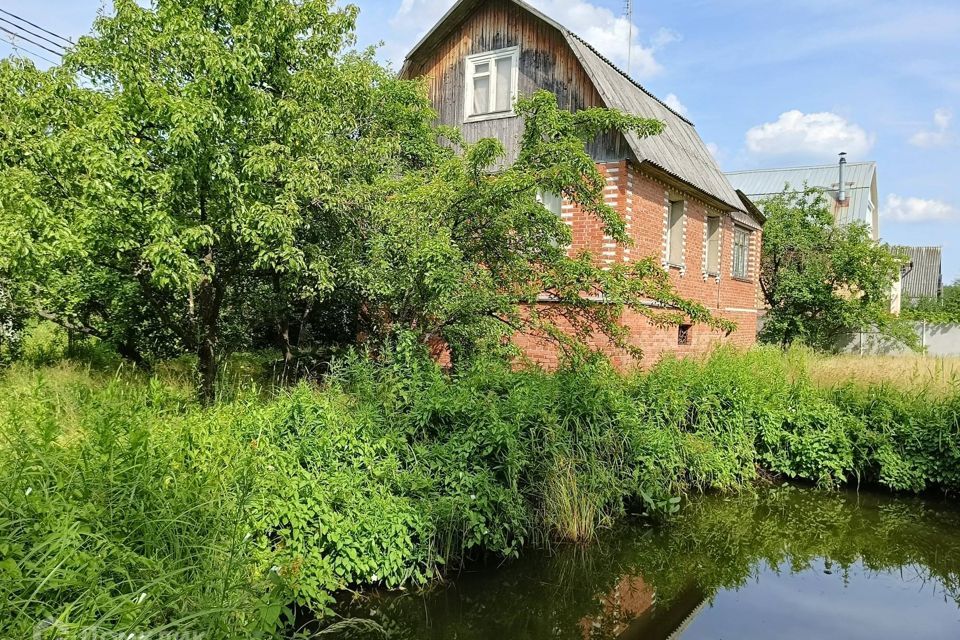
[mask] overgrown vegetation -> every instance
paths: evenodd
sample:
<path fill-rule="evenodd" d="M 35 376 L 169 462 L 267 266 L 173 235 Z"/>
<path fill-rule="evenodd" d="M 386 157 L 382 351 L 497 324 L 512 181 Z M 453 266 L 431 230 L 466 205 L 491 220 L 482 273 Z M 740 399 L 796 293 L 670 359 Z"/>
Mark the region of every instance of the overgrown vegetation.
<path fill-rule="evenodd" d="M 960 392 L 910 391 L 890 386 L 820 388 L 811 382 L 804 351 L 718 352 L 704 362 L 665 360 L 648 373 L 623 376 L 599 361 L 556 372 L 516 371 L 493 360 L 447 375 L 410 343 L 377 365 L 357 354 L 337 361 L 322 387 L 304 385 L 271 393 L 248 387 L 213 408 L 197 404 L 188 380 L 119 370 L 65 362 L 42 366 L 15 364 L 0 381 L 0 636 L 22 637 L 45 619 L 68 631 L 93 626 L 124 633 L 166 628 L 207 633 L 206 637 L 267 636 L 300 623 L 307 612 L 325 616 L 338 590 L 419 585 L 469 559 L 516 556 L 524 546 L 564 538 L 583 539 L 629 511 L 658 516 L 676 511 L 685 492 L 708 490 L 737 491 L 769 473 L 831 487 L 841 483 L 876 483 L 899 491 L 960 490 Z"/>

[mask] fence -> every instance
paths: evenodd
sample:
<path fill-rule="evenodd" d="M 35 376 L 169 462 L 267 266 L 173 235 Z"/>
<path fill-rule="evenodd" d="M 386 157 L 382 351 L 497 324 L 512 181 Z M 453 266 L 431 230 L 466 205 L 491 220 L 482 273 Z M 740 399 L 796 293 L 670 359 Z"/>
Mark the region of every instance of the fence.
<path fill-rule="evenodd" d="M 934 356 L 960 356 L 960 324 L 935 324 L 924 322 L 917 322 L 914 326 L 926 354 Z M 839 350 L 845 353 L 857 353 L 863 355 L 907 355 L 915 353 L 900 343 L 890 340 L 872 330 L 863 330 L 852 334 L 838 344 Z"/>

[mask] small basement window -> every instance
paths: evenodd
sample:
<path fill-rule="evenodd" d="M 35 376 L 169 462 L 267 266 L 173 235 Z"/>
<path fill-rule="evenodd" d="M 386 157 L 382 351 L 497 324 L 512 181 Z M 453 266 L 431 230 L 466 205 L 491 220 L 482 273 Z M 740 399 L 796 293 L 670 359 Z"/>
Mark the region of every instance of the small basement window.
<path fill-rule="evenodd" d="M 692 325 L 688 324 L 683 324 L 678 326 L 678 345 L 685 346 L 692 344 Z"/>
<path fill-rule="evenodd" d="M 505 117 L 513 115 L 513 106 L 517 96 L 518 80 L 519 47 L 512 47 L 466 57 L 465 119 L 484 119 L 498 117 Z"/>

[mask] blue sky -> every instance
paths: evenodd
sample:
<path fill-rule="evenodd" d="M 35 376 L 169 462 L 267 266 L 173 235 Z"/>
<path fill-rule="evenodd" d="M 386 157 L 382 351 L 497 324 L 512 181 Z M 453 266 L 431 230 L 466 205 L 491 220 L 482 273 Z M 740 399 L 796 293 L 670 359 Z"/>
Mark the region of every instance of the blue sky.
<path fill-rule="evenodd" d="M 833 163 L 839 151 L 846 150 L 851 161 L 872 159 L 878 161 L 882 239 L 891 243 L 944 246 L 944 280 L 960 278 L 960 2 L 953 0 L 684 0 L 657 2 L 635 1 L 631 44 L 632 75 L 691 119 L 725 170 Z M 398 66 L 408 48 L 451 6 L 454 0 L 360 0 L 359 45 L 382 43 L 381 56 Z M 630 29 L 622 0 L 531 0 L 541 10 L 577 32 L 621 66 L 626 65 Z M 0 0 L 0 7 L 66 36 L 88 32 L 101 0 Z M 12 45 L 0 39 L 0 56 L 10 54 Z"/>

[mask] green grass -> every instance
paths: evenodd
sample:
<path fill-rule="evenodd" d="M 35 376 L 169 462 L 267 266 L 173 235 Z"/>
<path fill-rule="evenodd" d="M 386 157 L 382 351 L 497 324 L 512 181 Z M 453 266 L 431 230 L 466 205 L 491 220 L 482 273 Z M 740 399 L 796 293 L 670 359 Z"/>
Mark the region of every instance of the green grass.
<path fill-rule="evenodd" d="M 719 351 L 704 361 L 665 360 L 647 373 L 622 376 L 600 362 L 550 374 L 483 363 L 450 378 L 429 361 L 401 361 L 375 365 L 359 357 L 339 361 L 324 384 L 264 391 L 256 359 L 243 359 L 220 403 L 207 409 L 196 404 L 185 365 L 160 365 L 150 377 L 100 353 L 91 365 L 43 357 L 12 366 L 0 377 L 0 637 L 29 637 L 36 624 L 54 619 L 61 631 L 97 627 L 126 634 L 167 628 L 225 638 L 241 635 L 269 637 L 293 626 L 298 610 L 327 615 L 338 590 L 425 584 L 449 568 L 482 556 L 515 557 L 527 545 L 563 540 L 585 541 L 629 511 L 669 517 L 689 491 L 740 491 L 767 474 L 804 479 L 827 487 L 856 482 L 876 483 L 896 490 L 956 492 L 960 485 L 960 393 L 884 384 L 827 386 L 813 382 L 811 354 L 760 349 L 748 352 Z"/>

